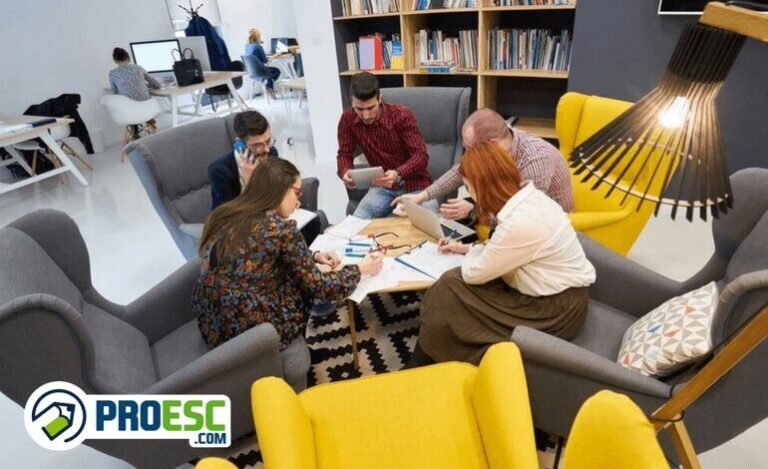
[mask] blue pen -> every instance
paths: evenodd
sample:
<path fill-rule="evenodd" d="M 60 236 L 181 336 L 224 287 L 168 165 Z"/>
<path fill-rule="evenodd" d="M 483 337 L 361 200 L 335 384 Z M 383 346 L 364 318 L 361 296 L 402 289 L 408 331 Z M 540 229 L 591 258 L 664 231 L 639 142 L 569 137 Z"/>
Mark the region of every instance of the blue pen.
<path fill-rule="evenodd" d="M 350 247 L 345 248 L 345 252 L 348 254 L 352 253 L 361 254 L 367 254 L 370 250 L 370 246 L 365 246 L 369 249 L 365 250 L 358 249 L 352 248 L 348 248 Z"/>
<path fill-rule="evenodd" d="M 441 240 L 440 245 L 441 246 L 448 244 L 449 239 L 450 240 L 458 233 L 456 229 L 452 229 L 451 233 L 443 240 Z M 445 240 L 446 238 L 448 241 Z"/>
<path fill-rule="evenodd" d="M 370 248 L 372 246 L 370 245 L 371 244 L 350 242 L 349 244 L 348 242 L 348 246 L 358 246 Z"/>

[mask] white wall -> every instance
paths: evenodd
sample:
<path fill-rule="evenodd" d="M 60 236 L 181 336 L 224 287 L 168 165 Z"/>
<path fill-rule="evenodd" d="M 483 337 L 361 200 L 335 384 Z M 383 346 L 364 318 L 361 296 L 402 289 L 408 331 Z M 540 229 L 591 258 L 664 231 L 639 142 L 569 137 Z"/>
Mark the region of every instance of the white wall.
<path fill-rule="evenodd" d="M 28 106 L 65 93 L 78 93 L 83 98 L 79 110 L 90 132 L 95 145 L 102 143 L 102 130 L 106 130 L 106 143 L 118 141 L 122 131 L 114 125 L 99 104 L 104 88 L 108 83 L 108 72 L 114 65 L 111 57 L 112 49 L 117 46 L 128 48 L 131 41 L 159 39 L 173 37 L 168 13 L 165 2 L 154 0 L 84 0 L 72 1 L 50 0 L 1 0 L 0 8 L 0 113 L 21 114 Z"/>
<path fill-rule="evenodd" d="M 298 41 L 301 46 L 302 58 L 307 86 L 308 100 L 314 145 L 316 152 L 315 161 L 319 164 L 336 166 L 337 137 L 337 124 L 342 112 L 341 92 L 339 86 L 339 72 L 337 64 L 333 24 L 330 1 L 322 0 L 294 0 Z"/>
<path fill-rule="evenodd" d="M 239 60 L 244 51 L 244 47 L 248 40 L 248 31 L 252 28 L 256 28 L 261 31 L 266 53 L 270 53 L 270 38 L 275 37 L 296 37 L 296 21 L 292 0 L 218 0 L 219 13 L 221 18 L 222 33 L 232 60 Z M 314 0 L 318 3 L 328 3 L 323 0 Z"/>

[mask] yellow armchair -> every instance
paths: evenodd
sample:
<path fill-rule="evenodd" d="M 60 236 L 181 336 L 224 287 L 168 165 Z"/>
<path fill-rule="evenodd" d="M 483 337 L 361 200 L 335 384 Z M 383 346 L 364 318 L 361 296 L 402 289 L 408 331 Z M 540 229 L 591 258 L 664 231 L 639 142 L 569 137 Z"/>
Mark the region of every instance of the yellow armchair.
<path fill-rule="evenodd" d="M 328 469 L 358 467 L 373 468 L 484 468 L 539 469 L 524 371 L 518 347 L 507 341 L 490 347 L 479 367 L 453 362 L 318 386 L 297 394 L 280 378 L 262 378 L 252 385 L 253 414 L 265 469 Z M 652 426 L 640 410 L 628 397 L 609 391 L 601 391 L 586 401 L 577 416 L 565 449 L 563 469 L 605 469 L 619 467 L 627 469 L 652 469 L 668 467 Z M 207 458 L 198 462 L 197 469 L 235 469 L 232 464 L 221 458 Z"/>
<path fill-rule="evenodd" d="M 638 211 L 636 200 L 630 197 L 623 205 L 624 192 L 616 190 L 606 198 L 608 187 L 605 183 L 595 191 L 591 190 L 595 178 L 585 183 L 580 181 L 584 175 L 576 176 L 571 174 L 575 203 L 574 210 L 570 215 L 574 228 L 619 254 L 626 255 L 642 231 L 653 211 L 655 205 L 646 201 Z M 574 148 L 630 107 L 632 103 L 618 100 L 569 92 L 560 99 L 556 113 L 556 131 L 559 140 L 561 153 L 568 159 Z M 644 188 L 644 183 L 651 179 L 653 164 L 642 167 L 637 164 L 629 168 L 622 181 L 628 183 L 636 177 L 639 186 Z M 649 193 L 658 194 L 662 192 L 662 180 L 652 183 Z"/>

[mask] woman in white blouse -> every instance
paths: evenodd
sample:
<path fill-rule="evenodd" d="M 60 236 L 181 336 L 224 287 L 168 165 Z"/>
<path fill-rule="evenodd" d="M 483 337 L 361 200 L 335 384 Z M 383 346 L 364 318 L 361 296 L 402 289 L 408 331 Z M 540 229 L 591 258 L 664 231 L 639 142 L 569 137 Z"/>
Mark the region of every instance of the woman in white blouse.
<path fill-rule="evenodd" d="M 416 350 L 409 366 L 444 361 L 457 360 L 478 364 L 489 345 L 509 339 L 514 327 L 524 325 L 567 339 L 574 338 L 584 321 L 588 303 L 588 286 L 595 281 L 595 270 L 586 257 L 568 217 L 559 205 L 528 181 L 521 182 L 518 170 L 506 152 L 494 142 L 483 142 L 467 151 L 460 164 L 460 172 L 467 188 L 476 203 L 482 224 L 494 217 L 497 221 L 497 227 L 486 244 L 469 245 L 455 240 L 440 240 L 440 251 L 467 254 L 461 267 L 447 272 L 425 293 L 422 305 L 422 321 Z"/>

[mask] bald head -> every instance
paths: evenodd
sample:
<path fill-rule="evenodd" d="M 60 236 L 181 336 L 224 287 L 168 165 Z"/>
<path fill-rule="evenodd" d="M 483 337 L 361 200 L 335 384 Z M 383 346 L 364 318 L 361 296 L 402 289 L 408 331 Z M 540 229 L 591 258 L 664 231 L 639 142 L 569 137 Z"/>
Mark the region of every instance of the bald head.
<path fill-rule="evenodd" d="M 466 120 L 462 129 L 462 137 L 464 146 L 470 148 L 480 142 L 495 141 L 504 146 L 505 140 L 511 139 L 511 135 L 507 127 L 506 122 L 503 117 L 493 110 L 488 108 L 482 108 L 471 114 Z"/>

